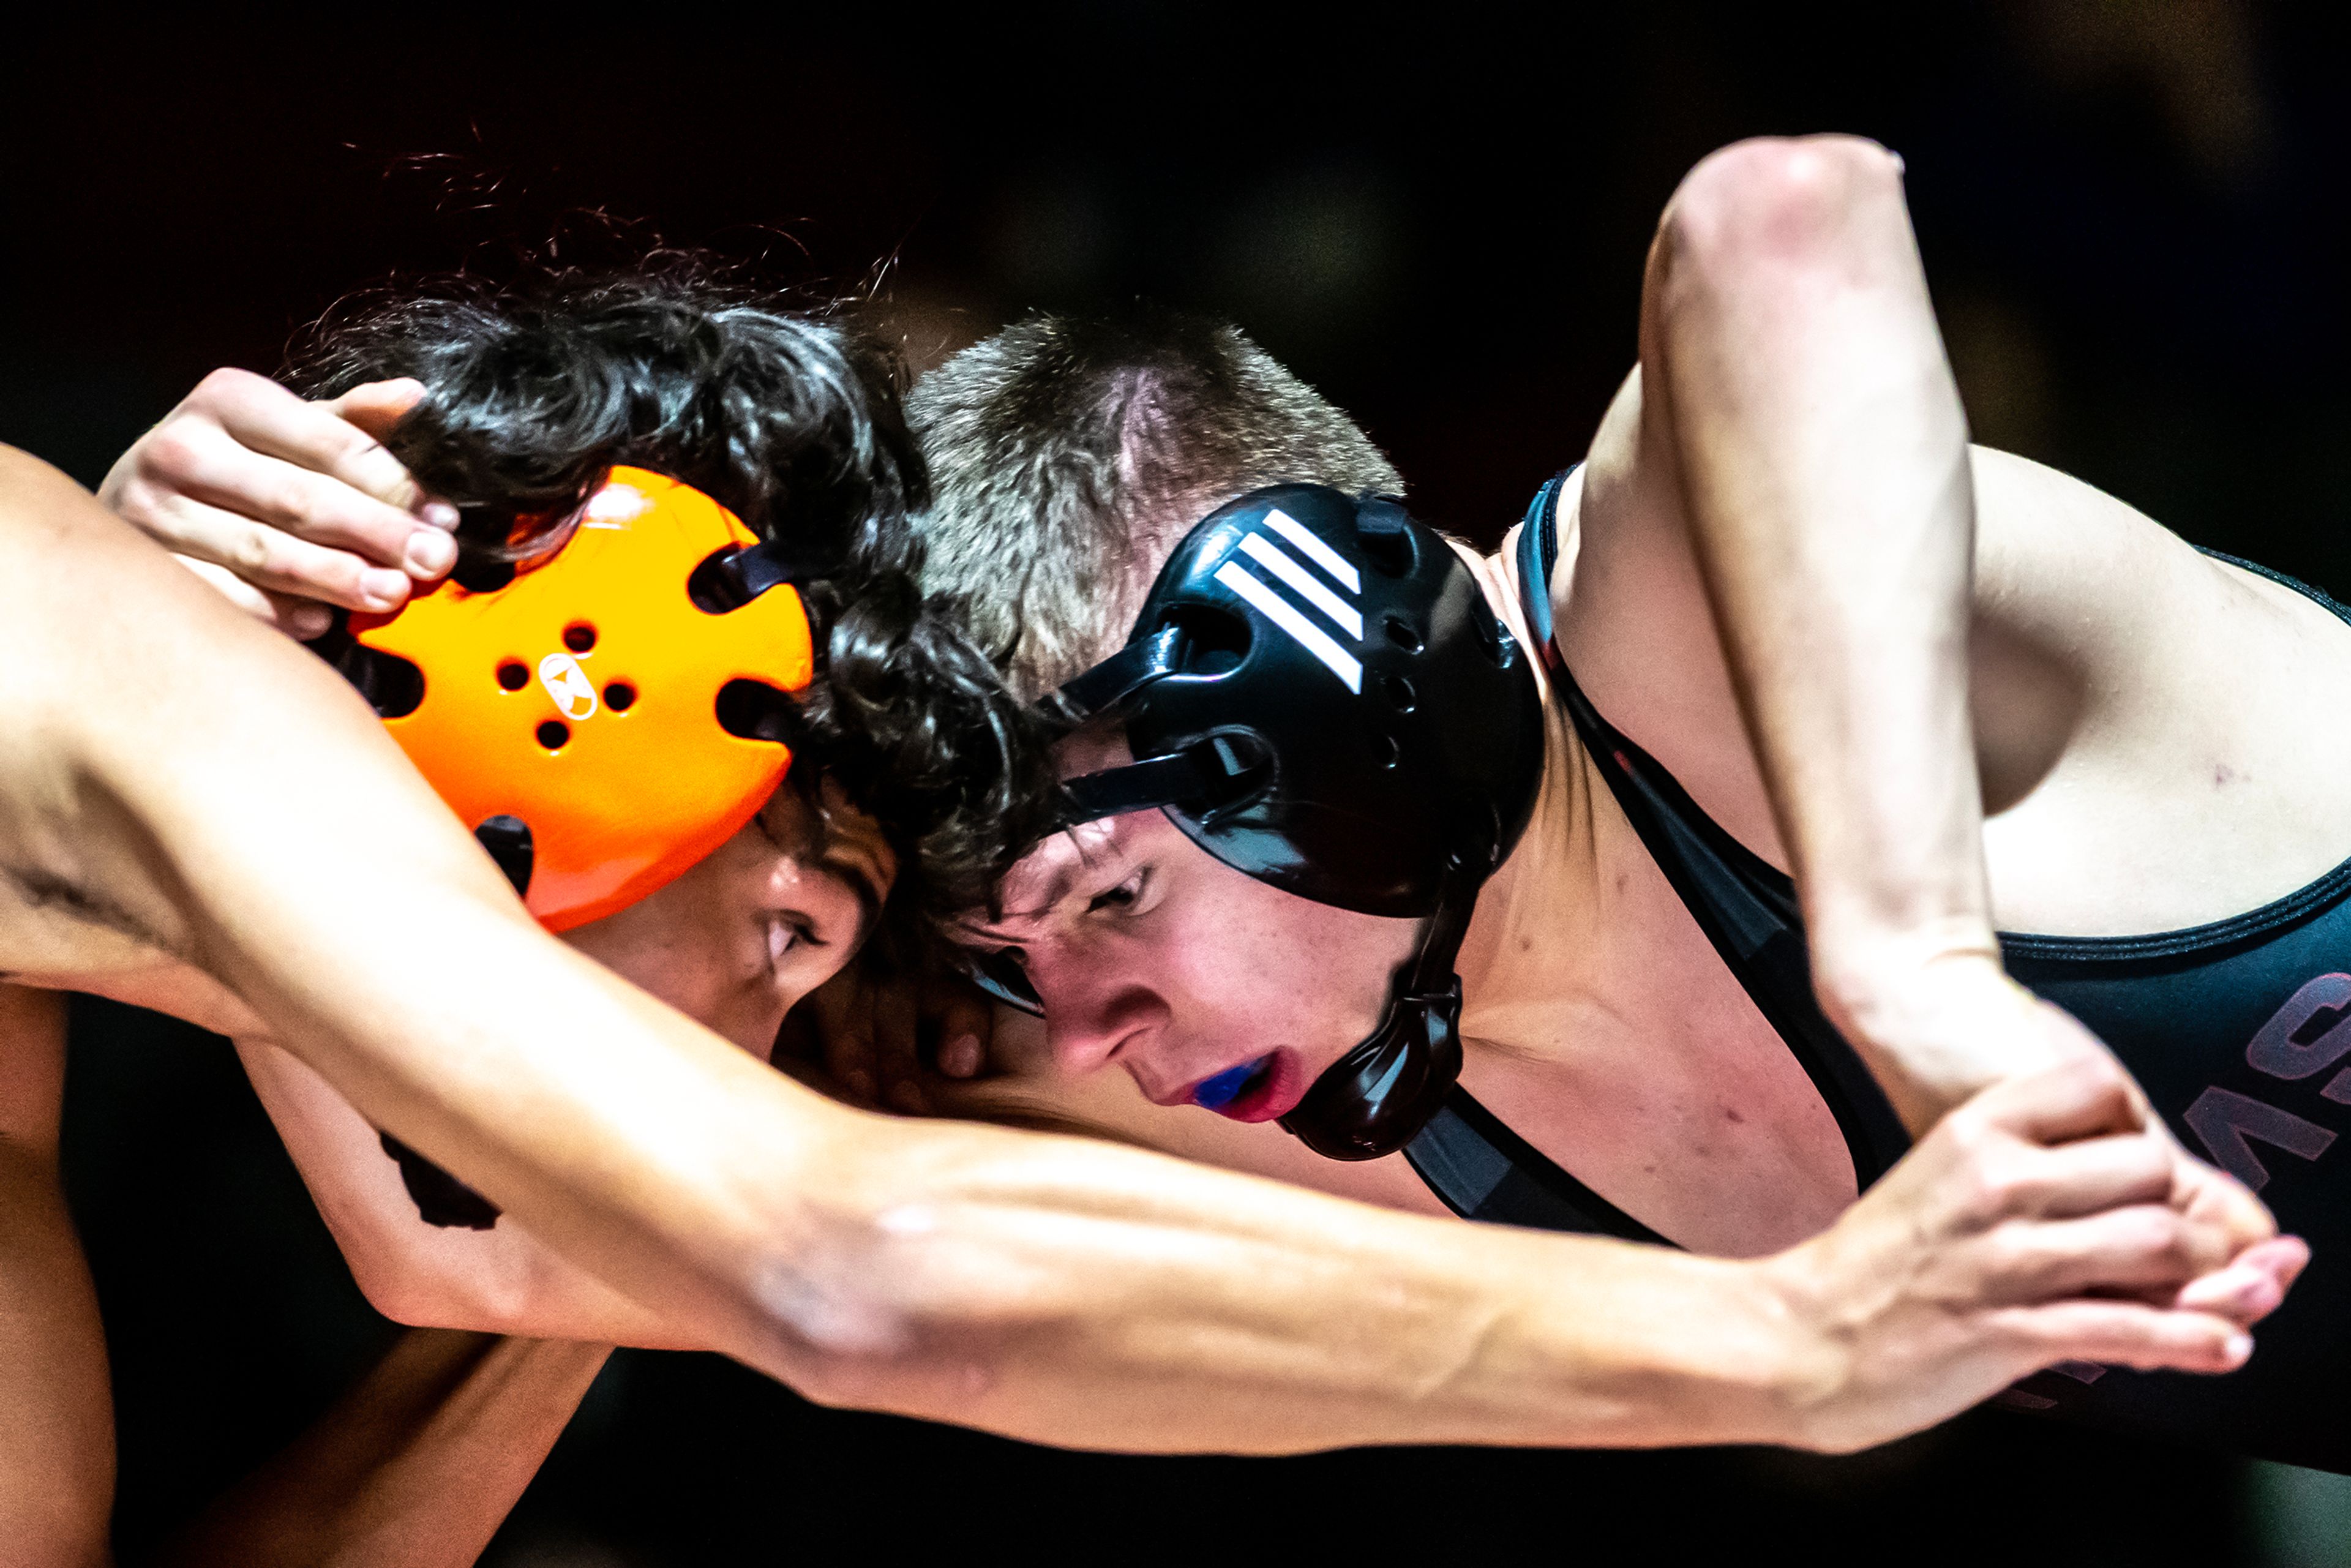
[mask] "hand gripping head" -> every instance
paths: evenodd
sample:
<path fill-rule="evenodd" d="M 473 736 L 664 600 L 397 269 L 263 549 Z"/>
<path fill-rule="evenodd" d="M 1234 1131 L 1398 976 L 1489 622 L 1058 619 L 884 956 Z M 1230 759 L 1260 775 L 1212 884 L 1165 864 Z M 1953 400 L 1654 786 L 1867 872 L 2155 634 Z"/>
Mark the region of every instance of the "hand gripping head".
<path fill-rule="evenodd" d="M 666 884 L 736 833 L 768 800 L 790 766 L 789 698 L 813 677 L 812 628 L 799 593 L 770 567 L 758 541 L 735 516 L 702 492 L 649 471 L 619 466 L 589 501 L 574 532 L 550 556 L 522 565 L 507 583 L 473 590 L 449 580 L 387 617 L 352 616 L 355 647 L 343 662 L 411 760 L 516 881 L 530 911 L 551 930 L 565 930 L 617 911 Z"/>

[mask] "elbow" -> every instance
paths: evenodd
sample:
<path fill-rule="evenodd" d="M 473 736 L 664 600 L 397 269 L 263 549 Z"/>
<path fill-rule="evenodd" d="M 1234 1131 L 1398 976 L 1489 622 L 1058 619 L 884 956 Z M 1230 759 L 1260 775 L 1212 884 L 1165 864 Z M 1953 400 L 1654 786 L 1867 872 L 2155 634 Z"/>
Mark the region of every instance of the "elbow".
<path fill-rule="evenodd" d="M 1686 176 L 1669 202 L 1660 224 L 1653 263 L 1666 278 L 1710 283 L 1768 277 L 1775 268 L 1830 268 L 1852 250 L 1855 230 L 1890 216 L 1905 224 L 1900 160 L 1876 142 L 1849 135 L 1798 138 L 1759 138 L 1734 143 L 1706 157 Z"/>
<path fill-rule="evenodd" d="M 478 1288 L 477 1284 L 415 1267 L 411 1260 L 346 1254 L 354 1280 L 371 1308 L 392 1322 L 411 1328 L 457 1330 L 508 1335 L 524 1333 L 529 1316 L 521 1303 Z"/>

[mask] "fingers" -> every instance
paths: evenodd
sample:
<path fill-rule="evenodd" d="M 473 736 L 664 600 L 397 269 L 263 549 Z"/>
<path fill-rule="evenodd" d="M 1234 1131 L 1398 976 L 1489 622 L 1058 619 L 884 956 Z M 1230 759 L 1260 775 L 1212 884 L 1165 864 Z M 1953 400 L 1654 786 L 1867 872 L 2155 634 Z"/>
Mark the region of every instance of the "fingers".
<path fill-rule="evenodd" d="M 2168 1304 L 2180 1308 L 2211 1313 L 2249 1327 L 2277 1309 L 2306 1265 L 2310 1255 L 2306 1243 L 2290 1236 L 2262 1243 L 2241 1253 L 2224 1268 L 2189 1281 Z"/>
<path fill-rule="evenodd" d="M 426 394 L 423 383 L 413 378 L 399 378 L 362 384 L 323 404 L 378 441 Z"/>
<path fill-rule="evenodd" d="M 245 448 L 336 480 L 402 517 L 413 513 L 426 498 L 406 471 L 372 434 L 343 416 L 342 404 L 380 416 L 395 399 L 402 413 L 423 393 L 421 383 L 408 394 L 396 382 L 375 383 L 330 402 L 312 402 L 262 377 L 225 370 L 209 376 L 197 393 L 222 428 Z"/>
<path fill-rule="evenodd" d="M 2049 1148 L 2023 1147 L 2009 1150 L 1997 1163 L 2003 1168 L 1985 1177 L 1991 1212 L 2002 1216 L 2059 1220 L 2133 1204 L 2168 1204 L 2175 1186 L 2175 1153 L 2166 1145 L 2141 1133 L 2086 1139 Z M 2210 1225 L 2215 1234 L 2226 1234 L 2222 1227 Z"/>
<path fill-rule="evenodd" d="M 2220 1375 L 2240 1368 L 2252 1353 L 2252 1338 L 2235 1323 L 2208 1313 L 2161 1308 L 2133 1302 L 2076 1300 L 2006 1311 L 2001 1324 L 2027 1342 L 2039 1365 L 2074 1360 L 2147 1370 L 2168 1369 Z"/>
<path fill-rule="evenodd" d="M 827 1072 L 850 1099 L 867 1105 L 876 1104 L 878 1089 L 872 1009 L 862 976 L 852 968 L 835 977 L 812 993 L 804 1005 L 815 1009 Z"/>
<path fill-rule="evenodd" d="M 2078 1218 L 2050 1221 L 2011 1221 L 1986 1238 L 1991 1260 L 1983 1286 L 1986 1300 L 2020 1302 L 2098 1291 L 2141 1293 L 2173 1290 L 2221 1267 L 2231 1256 L 2225 1237 L 2159 1203 L 2144 1203 Z"/>
<path fill-rule="evenodd" d="M 209 562 L 236 576 L 256 590 L 363 611 L 386 612 L 404 603 L 415 584 L 408 572 L 375 567 L 361 554 L 317 543 L 231 508 L 212 504 L 183 493 L 169 493 L 143 507 L 132 521 L 176 554 Z M 454 555 L 454 540 L 434 531 Z"/>
<path fill-rule="evenodd" d="M 455 563 L 455 508 L 427 497 L 371 432 L 387 429 L 423 392 L 414 381 L 371 383 L 327 404 L 308 402 L 263 377 L 222 370 L 206 378 L 186 402 L 124 456 L 100 494 L 110 506 L 173 551 L 225 567 L 263 591 L 316 599 L 358 610 L 388 611 L 406 600 L 413 582 L 434 581 Z"/>
<path fill-rule="evenodd" d="M 956 1080 L 977 1077 L 987 1062 L 987 1047 L 992 1038 L 994 1012 L 987 998 L 958 981 L 940 988 L 933 997 L 939 1022 L 937 1065 L 941 1074 Z"/>
<path fill-rule="evenodd" d="M 184 556 L 174 556 L 179 562 L 246 613 L 299 641 L 308 641 L 325 633 L 333 622 L 332 612 L 321 603 L 257 590 L 225 568 Z"/>
<path fill-rule="evenodd" d="M 2138 1100 L 2124 1070 L 2102 1050 L 2053 1066 L 1999 1082 L 1953 1112 L 1950 1117 L 1998 1129 L 2034 1144 L 2052 1145 L 2108 1134 L 2137 1132 L 2144 1124 Z"/>
<path fill-rule="evenodd" d="M 441 576 L 455 559 L 455 539 L 446 528 L 433 526 L 335 477 L 248 447 L 223 428 L 190 422 L 154 433 L 138 478 L 126 489 L 125 503 L 146 513 L 131 519 L 185 553 L 197 554 L 247 576 L 272 571 L 290 575 L 256 585 L 328 597 L 370 591 L 387 604 L 348 603 L 349 608 L 386 608 L 406 596 L 409 576 L 425 581 Z M 332 423 L 357 439 L 366 439 L 346 423 L 298 402 L 306 414 Z M 309 547 L 307 552 L 280 550 L 280 538 Z M 331 572 L 318 570 L 326 560 L 336 563 Z"/>
<path fill-rule="evenodd" d="M 2275 1219 L 2253 1194 L 2235 1178 L 2189 1155 L 2171 1139 L 2168 1130 L 2158 1125 L 2157 1130 L 2172 1155 L 2175 1184 L 2172 1203 L 2183 1211 L 2223 1228 L 2241 1248 L 2252 1247 L 2276 1238 Z"/>

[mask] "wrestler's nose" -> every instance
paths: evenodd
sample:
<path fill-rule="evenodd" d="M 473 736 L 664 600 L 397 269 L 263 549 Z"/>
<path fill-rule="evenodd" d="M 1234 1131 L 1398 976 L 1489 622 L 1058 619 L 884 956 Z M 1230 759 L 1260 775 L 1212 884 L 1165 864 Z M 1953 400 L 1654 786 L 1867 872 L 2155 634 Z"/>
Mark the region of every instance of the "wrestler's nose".
<path fill-rule="evenodd" d="M 1088 1072 L 1117 1061 L 1124 1064 L 1162 1033 L 1171 1013 L 1166 1004 L 1151 988 L 1127 979 L 1090 975 L 1079 973 L 1036 977 L 1045 1012 L 1049 1046 L 1061 1071 L 1072 1075 Z"/>

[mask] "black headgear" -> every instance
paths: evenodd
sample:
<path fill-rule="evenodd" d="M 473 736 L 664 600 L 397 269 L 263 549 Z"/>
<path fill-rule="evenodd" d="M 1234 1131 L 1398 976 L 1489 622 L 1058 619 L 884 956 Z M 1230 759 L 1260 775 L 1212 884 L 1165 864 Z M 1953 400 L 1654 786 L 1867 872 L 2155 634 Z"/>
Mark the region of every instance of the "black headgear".
<path fill-rule="evenodd" d="M 1119 716 L 1135 762 L 1067 781 L 1069 823 L 1156 806 L 1207 852 L 1249 876 L 1312 901 L 1373 915 L 1430 919 L 1419 953 L 1398 970 L 1383 1023 L 1317 1081 L 1282 1125 L 1327 1157 L 1369 1159 L 1399 1149 L 1437 1110 L 1459 1071 L 1458 950 L 1479 887 L 1513 845 L 1531 815 L 1542 766 L 1542 717 L 1529 663 L 1457 552 L 1389 497 L 1353 498 L 1322 486 L 1286 485 L 1258 490 L 1217 510 L 1194 528 L 1162 569 L 1124 648 L 1050 698 L 1067 722 Z"/>

